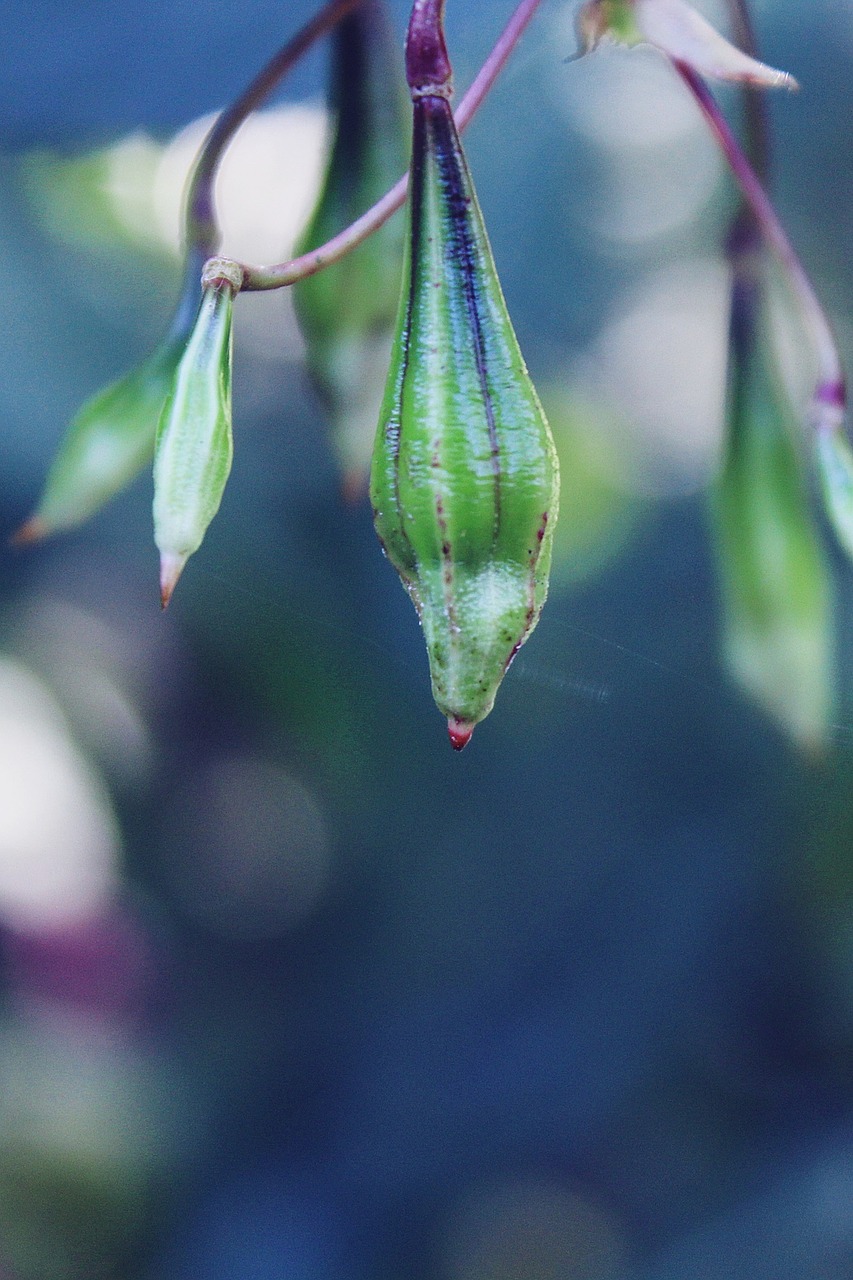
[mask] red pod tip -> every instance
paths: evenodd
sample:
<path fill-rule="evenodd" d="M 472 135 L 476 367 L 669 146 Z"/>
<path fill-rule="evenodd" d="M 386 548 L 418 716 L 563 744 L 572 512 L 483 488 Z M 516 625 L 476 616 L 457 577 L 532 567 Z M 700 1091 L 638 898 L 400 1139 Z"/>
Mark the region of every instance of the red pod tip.
<path fill-rule="evenodd" d="M 39 516 L 33 516 L 8 538 L 8 545 L 15 547 L 26 547 L 43 540 L 47 537 L 50 531 L 48 526 Z"/>
<path fill-rule="evenodd" d="M 455 751 L 462 751 L 472 737 L 475 725 L 471 722 L 458 719 L 451 716 L 448 720 L 448 731 L 451 744 Z"/>

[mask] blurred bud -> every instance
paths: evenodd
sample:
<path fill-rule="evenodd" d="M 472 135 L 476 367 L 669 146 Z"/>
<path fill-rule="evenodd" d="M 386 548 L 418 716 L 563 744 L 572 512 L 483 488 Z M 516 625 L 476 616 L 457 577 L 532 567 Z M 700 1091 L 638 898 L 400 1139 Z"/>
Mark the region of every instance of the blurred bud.
<path fill-rule="evenodd" d="M 589 52 L 606 38 L 628 45 L 647 43 L 656 47 L 673 61 L 684 63 L 702 76 L 713 79 L 742 82 L 765 87 L 798 88 L 797 82 L 788 73 L 776 70 L 743 53 L 723 37 L 685 0 L 587 0 L 578 13 L 577 22 L 578 40 L 581 54 Z"/>
<path fill-rule="evenodd" d="M 834 676 L 830 583 L 820 544 L 811 518 L 799 459 L 782 414 L 771 401 L 737 387 L 731 401 L 728 447 L 715 499 L 716 546 L 724 608 L 724 655 L 733 676 L 800 747 L 814 752 L 825 745 L 832 715 Z"/>
<path fill-rule="evenodd" d="M 294 285 L 294 304 L 307 347 L 308 369 L 330 416 L 334 444 L 343 475 L 345 491 L 356 497 L 366 491 L 371 449 L 384 387 L 399 296 L 404 231 L 400 218 L 394 218 L 339 262 Z M 404 87 L 398 71 L 399 58 L 383 4 L 370 0 L 341 22 L 336 29 L 329 99 L 335 133 L 321 197 L 300 244 L 300 253 L 324 243 L 366 211 L 396 182 L 408 163 Z"/>
<path fill-rule="evenodd" d="M 81 524 L 125 488 L 151 462 L 159 419 L 198 306 L 200 265 L 192 256 L 186 267 L 183 293 L 168 335 L 152 355 L 132 371 L 91 398 L 77 413 L 68 429 L 49 472 L 42 496 L 34 513 L 13 538 L 16 543 L 28 543 Z"/>
<path fill-rule="evenodd" d="M 559 489 L 557 457 L 547 422 L 526 370 L 505 305 L 475 194 L 447 99 L 429 94 L 415 98 L 408 248 L 397 336 L 373 459 L 371 490 L 377 534 L 416 606 L 425 632 L 435 701 L 448 720 L 451 743 L 459 750 L 467 743 L 475 725 L 487 715 L 510 661 L 536 624 L 546 596 Z"/>
<path fill-rule="evenodd" d="M 161 556 L 161 598 L 165 608 L 188 558 L 200 545 L 210 523 L 219 507 L 232 462 L 231 395 L 233 296 L 239 288 L 238 269 L 225 260 L 215 260 L 206 269 L 202 300 L 194 328 L 179 365 L 158 427 L 154 465 L 154 518 L 155 540 Z"/>
<path fill-rule="evenodd" d="M 605 39 L 628 45 L 639 44 L 644 38 L 637 25 L 632 0 L 587 0 L 577 12 L 575 20 L 578 45 L 578 55 L 582 56 L 594 50 Z"/>

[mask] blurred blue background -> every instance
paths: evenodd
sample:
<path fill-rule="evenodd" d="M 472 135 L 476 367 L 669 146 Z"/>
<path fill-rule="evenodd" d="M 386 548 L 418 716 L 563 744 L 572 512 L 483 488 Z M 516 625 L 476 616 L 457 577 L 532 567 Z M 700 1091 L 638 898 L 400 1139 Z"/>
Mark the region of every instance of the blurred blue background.
<path fill-rule="evenodd" d="M 287 299 L 241 297 L 236 313 L 235 466 L 221 511 L 166 615 L 159 614 L 147 478 L 80 531 L 29 552 L 3 550 L 0 580 L 0 1275 L 6 1280 L 841 1280 L 853 1275 L 853 576 L 826 539 L 836 582 L 838 705 L 828 750 L 806 760 L 723 673 L 705 494 L 720 452 L 727 281 L 719 246 L 736 202 L 692 105 L 654 53 L 609 51 L 572 66 L 572 6 L 548 0 L 468 136 L 469 155 L 518 337 L 553 419 L 564 464 L 564 512 L 552 592 L 541 622 L 467 751 L 455 757 L 432 702 L 417 619 L 373 538 L 368 503 L 344 504 Z M 29 515 L 62 429 L 84 398 L 144 356 L 166 325 L 177 287 L 176 213 L 191 146 L 176 132 L 227 102 L 313 7 L 309 2 L 64 4 L 32 0 L 23 16 L 6 4 L 0 103 L 0 273 L 4 282 L 0 515 L 9 533 Z M 778 207 L 835 321 L 850 369 L 853 15 L 847 0 L 766 0 L 753 6 L 765 58 L 795 73 L 804 91 L 772 102 Z M 287 252 L 317 182 L 325 56 L 316 53 L 285 86 L 276 115 L 247 135 L 228 198 L 226 247 L 263 260 Z M 513 5 L 450 0 L 448 26 L 460 86 L 468 82 Z M 793 403 L 804 402 L 808 364 L 789 304 L 775 302 L 778 353 Z M 393 0 L 401 40 L 407 5 Z"/>

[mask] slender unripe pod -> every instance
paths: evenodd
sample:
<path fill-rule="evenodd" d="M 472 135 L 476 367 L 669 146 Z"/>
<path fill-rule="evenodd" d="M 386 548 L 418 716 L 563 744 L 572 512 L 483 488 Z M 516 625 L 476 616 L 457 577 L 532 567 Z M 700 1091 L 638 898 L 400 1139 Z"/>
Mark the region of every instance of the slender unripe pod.
<path fill-rule="evenodd" d="M 387 369 L 397 309 L 404 231 L 400 218 L 393 218 L 341 261 L 297 282 L 293 288 L 294 305 L 306 344 L 308 370 L 330 417 L 333 443 L 342 472 L 345 493 L 355 497 L 366 493 L 371 448 Z M 329 100 L 335 131 L 322 193 L 299 247 L 301 253 L 323 243 L 361 215 L 393 185 L 408 164 L 408 153 L 404 88 L 398 79 L 398 54 L 381 0 L 365 0 L 335 30 Z"/>
<path fill-rule="evenodd" d="M 424 74 L 412 76 L 412 31 L 410 27 L 409 72 L 414 92 L 414 126 L 407 249 L 397 335 L 374 453 L 370 490 L 377 533 L 419 612 L 425 636 L 435 701 L 448 720 L 451 743 L 461 750 L 477 723 L 488 714 L 508 665 L 537 622 L 546 595 L 553 534 L 558 507 L 558 464 L 550 430 L 519 350 L 499 284 L 483 222 L 447 98 L 449 69 L 443 44 L 430 32 L 418 32 Z"/>
<path fill-rule="evenodd" d="M 159 419 L 198 308 L 200 293 L 198 280 L 201 265 L 194 257 L 187 265 L 183 294 L 169 332 L 161 344 L 143 363 L 87 401 L 70 424 L 49 471 L 42 495 L 33 515 L 13 538 L 15 542 L 26 543 L 80 525 L 123 489 L 152 461 Z"/>
<path fill-rule="evenodd" d="M 766 710 L 793 741 L 808 752 L 819 752 L 826 744 L 832 717 L 834 674 L 831 584 L 824 556 L 811 516 L 800 461 L 781 408 L 766 385 L 754 386 L 755 373 L 736 369 L 733 381 L 724 464 L 716 486 L 714 512 L 717 569 L 723 606 L 723 655 L 730 672 L 745 691 Z"/>
<path fill-rule="evenodd" d="M 154 465 L 154 535 L 161 557 L 161 599 L 165 608 L 189 556 L 199 548 L 209 525 L 219 507 L 232 462 L 231 387 L 233 298 L 240 285 L 237 266 L 224 260 L 208 264 L 202 299 L 195 326 L 178 368 L 158 427 Z"/>
<path fill-rule="evenodd" d="M 30 542 L 80 525 L 129 484 L 152 459 L 157 425 L 182 349 L 174 344 L 161 348 L 144 363 L 90 399 L 73 418 L 51 466 L 36 511 L 14 537 L 18 543 Z"/>

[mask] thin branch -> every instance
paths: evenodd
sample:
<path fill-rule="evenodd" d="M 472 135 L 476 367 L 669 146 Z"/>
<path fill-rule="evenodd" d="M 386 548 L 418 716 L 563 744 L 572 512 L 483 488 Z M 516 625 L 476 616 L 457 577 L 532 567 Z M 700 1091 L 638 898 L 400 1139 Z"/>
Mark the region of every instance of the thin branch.
<path fill-rule="evenodd" d="M 766 241 L 776 253 L 795 292 L 819 361 L 819 378 L 814 400 L 817 425 L 829 429 L 837 426 L 837 413 L 843 412 L 846 401 L 845 378 L 836 341 L 829 321 L 809 278 L 752 166 L 737 141 L 711 93 L 699 75 L 686 63 L 674 59 L 673 64 L 694 97 L 723 152 L 733 175 Z"/>
<path fill-rule="evenodd" d="M 388 220 L 405 202 L 409 177 L 403 176 L 391 190 L 357 220 L 325 244 L 291 261 L 269 266 L 253 266 L 241 263 L 244 291 L 270 290 L 288 286 L 339 260 L 361 243 Z M 456 124 L 460 131 L 466 127 L 482 103 L 536 12 L 542 0 L 521 0 L 455 113 Z"/>
<path fill-rule="evenodd" d="M 193 173 L 187 197 L 185 213 L 185 242 L 188 253 L 196 251 L 205 259 L 215 254 L 219 246 L 220 235 L 215 216 L 214 187 L 215 176 L 224 152 L 248 116 L 257 109 L 313 44 L 329 32 L 343 18 L 363 0 L 330 0 L 271 60 L 252 81 L 238 98 L 219 115 L 204 143 Z"/>

